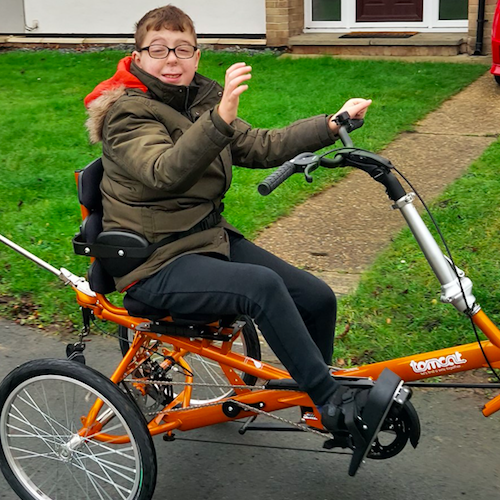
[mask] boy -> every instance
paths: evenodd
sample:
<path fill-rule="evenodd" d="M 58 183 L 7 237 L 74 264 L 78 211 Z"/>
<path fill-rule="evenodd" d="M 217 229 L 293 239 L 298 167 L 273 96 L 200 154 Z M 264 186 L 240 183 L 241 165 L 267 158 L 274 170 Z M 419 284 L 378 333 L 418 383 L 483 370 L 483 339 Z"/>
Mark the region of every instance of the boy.
<path fill-rule="evenodd" d="M 240 97 L 248 88 L 252 68 L 244 63 L 233 64 L 226 73 L 224 90 L 215 82 L 197 73 L 200 53 L 192 20 L 179 8 L 169 5 L 149 12 L 137 23 L 136 48 L 131 57 L 122 60 L 114 77 L 100 84 L 85 100 L 89 115 L 87 125 L 93 142 L 102 140 L 104 173 L 101 185 L 104 213 L 103 230 L 124 229 L 143 234 L 152 244 L 170 235 L 169 243 L 159 247 L 146 262 L 116 281 L 116 287 L 141 302 L 175 314 L 246 315 L 254 319 L 270 346 L 291 375 L 319 408 L 323 407 L 323 423 L 332 432 L 337 431 L 342 413 L 342 400 L 354 394 L 338 384 L 330 375 L 328 365 L 332 358 L 336 308 L 336 297 L 326 284 L 313 276 L 292 266 L 248 241 L 222 217 L 222 200 L 230 185 L 232 164 L 249 168 L 268 168 L 277 166 L 304 150 L 316 150 L 335 143 L 338 128 L 332 116 L 322 115 L 299 121 L 279 130 L 254 129 L 236 116 Z M 351 99 L 338 112 L 348 111 L 352 118 L 363 118 L 371 100 Z"/>

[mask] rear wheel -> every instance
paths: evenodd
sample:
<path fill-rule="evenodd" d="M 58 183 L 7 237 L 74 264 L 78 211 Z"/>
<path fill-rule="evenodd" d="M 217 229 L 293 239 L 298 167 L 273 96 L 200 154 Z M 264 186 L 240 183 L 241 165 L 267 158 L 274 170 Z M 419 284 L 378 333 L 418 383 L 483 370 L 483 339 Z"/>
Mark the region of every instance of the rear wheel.
<path fill-rule="evenodd" d="M 495 78 L 496 83 L 500 85 L 500 75 L 494 75 L 494 80 Z"/>
<path fill-rule="evenodd" d="M 100 373 L 77 362 L 55 359 L 31 361 L 12 371 L 0 385 L 0 466 L 7 481 L 22 500 L 44 500 L 66 498 L 73 500 L 115 499 L 124 500 L 150 500 L 155 487 L 157 466 L 154 446 L 143 416 L 120 389 Z M 102 425 L 102 430 L 83 431 L 82 419 L 86 417 L 97 398 L 104 403 L 96 418 Z M 97 433 L 109 436 L 106 441 L 96 439 Z"/>
<path fill-rule="evenodd" d="M 231 395 L 234 391 L 222 385 L 227 385 L 228 381 L 220 365 L 216 362 L 194 353 L 188 353 L 183 358 L 189 366 L 193 376 L 193 383 L 212 384 L 208 386 L 193 386 L 191 404 L 196 405 L 215 402 Z M 242 318 L 245 322 L 240 335 L 232 344 L 231 350 L 260 362 L 261 356 L 260 345 L 257 333 L 253 323 L 249 318 Z M 127 352 L 134 338 L 135 330 L 120 326 L 119 331 L 120 348 L 123 355 Z M 173 368 L 167 374 L 174 383 L 182 384 L 187 373 Z M 237 372 L 246 385 L 255 385 L 257 378 L 242 372 Z M 146 400 L 134 391 L 134 395 L 141 408 L 154 406 L 150 399 Z M 162 348 L 168 352 L 173 352 L 174 348 L 170 345 L 162 344 Z M 174 396 L 180 389 L 181 385 L 174 385 Z M 153 392 L 153 400 L 157 398 Z M 221 344 L 221 342 L 214 342 L 214 344 Z M 222 387 L 215 387 L 219 383 Z M 157 390 L 153 388 L 150 392 Z M 158 408 L 162 407 L 161 403 Z"/>

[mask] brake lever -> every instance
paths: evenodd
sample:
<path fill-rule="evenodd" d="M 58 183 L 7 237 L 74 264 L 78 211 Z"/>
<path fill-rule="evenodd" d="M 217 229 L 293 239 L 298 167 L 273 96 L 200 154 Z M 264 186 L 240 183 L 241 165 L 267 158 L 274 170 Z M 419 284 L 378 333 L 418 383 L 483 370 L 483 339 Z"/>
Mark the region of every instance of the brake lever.
<path fill-rule="evenodd" d="M 314 171 L 319 167 L 319 163 L 311 163 L 313 164 L 309 164 L 304 170 L 304 174 L 306 182 L 311 183 L 313 182 L 313 178 L 310 174 Z"/>
<path fill-rule="evenodd" d="M 306 182 L 311 183 L 313 182 L 313 178 L 310 174 L 319 167 L 320 156 L 312 153 L 302 153 L 293 159 L 293 164 L 302 169 L 305 177 Z"/>

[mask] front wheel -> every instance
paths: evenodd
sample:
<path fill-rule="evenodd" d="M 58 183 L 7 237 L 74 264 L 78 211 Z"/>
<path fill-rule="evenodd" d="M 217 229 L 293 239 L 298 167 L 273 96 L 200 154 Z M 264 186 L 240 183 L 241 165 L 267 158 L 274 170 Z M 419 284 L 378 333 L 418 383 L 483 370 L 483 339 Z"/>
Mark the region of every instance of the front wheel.
<path fill-rule="evenodd" d="M 22 500 L 45 500 L 67 498 L 74 500 L 148 500 L 152 497 L 156 481 L 156 456 L 153 443 L 142 414 L 111 381 L 95 370 L 76 362 L 57 359 L 46 359 L 27 362 L 14 370 L 0 384 L 0 467 L 7 481 Z M 84 431 L 82 424 L 97 399 L 104 403 L 96 418 L 102 427 Z"/>

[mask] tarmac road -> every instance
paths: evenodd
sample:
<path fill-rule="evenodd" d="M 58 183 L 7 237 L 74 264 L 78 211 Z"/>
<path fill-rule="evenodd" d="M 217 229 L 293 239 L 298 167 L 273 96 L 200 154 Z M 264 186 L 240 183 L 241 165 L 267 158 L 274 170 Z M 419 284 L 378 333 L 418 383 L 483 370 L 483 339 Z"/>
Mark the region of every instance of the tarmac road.
<path fill-rule="evenodd" d="M 249 432 L 242 437 L 237 433 L 240 423 L 229 423 L 186 433 L 177 433 L 178 440 L 166 443 L 160 438 L 155 438 L 158 460 L 158 480 L 154 500 L 188 498 L 192 500 L 254 500 L 305 500 L 363 499 L 370 500 L 398 500 L 485 499 L 498 498 L 500 486 L 500 416 L 484 418 L 479 411 L 487 396 L 467 391 L 435 390 L 419 390 L 414 393 L 413 402 L 421 418 L 422 434 L 420 445 L 414 451 L 410 445 L 397 457 L 384 461 L 367 461 L 354 478 L 347 476 L 349 457 L 321 451 L 322 440 L 311 434 Z M 66 340 L 0 319 L 0 378 L 26 360 L 45 357 L 65 357 L 65 344 L 73 339 Z M 120 358 L 116 339 L 93 336 L 86 352 L 88 364 L 108 374 Z M 13 500 L 17 498 L 4 479 L 0 476 L 0 500 Z M 297 412 L 289 410 L 285 416 L 293 420 Z"/>

